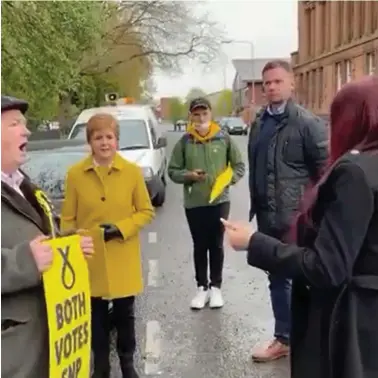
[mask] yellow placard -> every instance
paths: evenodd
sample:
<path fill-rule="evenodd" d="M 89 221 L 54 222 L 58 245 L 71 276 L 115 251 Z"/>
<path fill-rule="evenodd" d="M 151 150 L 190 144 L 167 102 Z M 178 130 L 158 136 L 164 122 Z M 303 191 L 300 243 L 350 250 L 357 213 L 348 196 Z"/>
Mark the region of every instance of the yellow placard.
<path fill-rule="evenodd" d="M 222 193 L 228 185 L 230 185 L 233 175 L 233 171 L 230 165 L 228 165 L 228 166 L 216 179 L 213 186 L 211 191 L 209 203 L 211 203 L 215 201 Z"/>
<path fill-rule="evenodd" d="M 54 254 L 53 264 L 50 269 L 43 274 L 43 279 L 47 310 L 49 333 L 50 370 L 49 378 L 88 378 L 90 374 L 91 334 L 91 311 L 89 277 L 87 264 L 80 246 L 80 236 L 74 235 L 65 237 L 52 239 L 45 242 L 52 247 Z"/>

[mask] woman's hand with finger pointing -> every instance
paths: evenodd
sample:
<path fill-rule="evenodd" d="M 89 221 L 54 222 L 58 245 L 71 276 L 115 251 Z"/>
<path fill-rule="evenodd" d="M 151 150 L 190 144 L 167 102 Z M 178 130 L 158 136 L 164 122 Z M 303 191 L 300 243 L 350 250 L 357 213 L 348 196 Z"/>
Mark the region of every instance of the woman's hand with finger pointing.
<path fill-rule="evenodd" d="M 248 247 L 250 239 L 254 233 L 254 232 L 250 224 L 247 224 L 239 222 L 229 221 L 222 218 L 221 217 L 221 221 L 225 228 L 225 231 L 230 244 L 235 250 L 246 250 Z"/>

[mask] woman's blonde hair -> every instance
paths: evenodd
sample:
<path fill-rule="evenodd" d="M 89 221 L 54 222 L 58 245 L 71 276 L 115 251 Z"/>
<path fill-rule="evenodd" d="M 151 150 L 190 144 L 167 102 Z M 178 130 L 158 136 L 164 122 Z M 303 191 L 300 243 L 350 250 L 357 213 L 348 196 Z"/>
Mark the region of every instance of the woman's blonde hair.
<path fill-rule="evenodd" d="M 105 113 L 99 113 L 91 117 L 87 123 L 86 132 L 87 142 L 90 142 L 93 135 L 96 131 L 110 130 L 114 133 L 117 140 L 119 139 L 119 126 L 117 121 L 112 115 Z"/>

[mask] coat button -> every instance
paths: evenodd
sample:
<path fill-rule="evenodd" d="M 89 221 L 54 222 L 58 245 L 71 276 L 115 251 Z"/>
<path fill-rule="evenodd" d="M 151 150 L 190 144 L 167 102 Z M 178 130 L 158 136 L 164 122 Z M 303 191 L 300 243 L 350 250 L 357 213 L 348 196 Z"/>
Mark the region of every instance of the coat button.
<path fill-rule="evenodd" d="M 105 202 L 103 201 L 105 201 L 105 197 L 101 197 L 101 201 Z"/>

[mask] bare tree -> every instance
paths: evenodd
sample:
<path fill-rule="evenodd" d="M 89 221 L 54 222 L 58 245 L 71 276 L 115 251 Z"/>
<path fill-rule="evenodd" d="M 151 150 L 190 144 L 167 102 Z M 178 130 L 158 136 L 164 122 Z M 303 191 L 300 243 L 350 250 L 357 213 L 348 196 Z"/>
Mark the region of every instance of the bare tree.
<path fill-rule="evenodd" d="M 223 38 L 223 33 L 215 22 L 212 22 L 207 14 L 201 15 L 196 10 L 199 3 L 179 1 L 157 1 L 123 1 L 118 4 L 115 14 L 110 19 L 111 28 L 103 35 L 101 47 L 96 51 L 95 60 L 89 59 L 91 63 L 86 65 L 82 74 L 101 73 L 107 73 L 117 66 L 134 59 L 147 57 L 152 66 L 164 71 L 179 72 L 183 60 L 195 60 L 203 64 L 208 64 L 217 58 Z M 125 47 L 130 54 L 113 53 L 121 46 Z"/>

